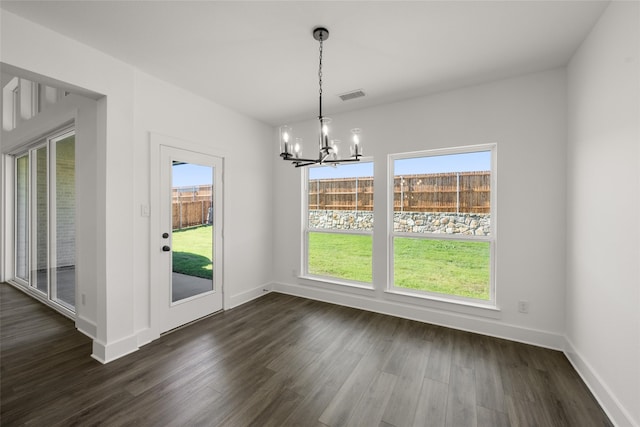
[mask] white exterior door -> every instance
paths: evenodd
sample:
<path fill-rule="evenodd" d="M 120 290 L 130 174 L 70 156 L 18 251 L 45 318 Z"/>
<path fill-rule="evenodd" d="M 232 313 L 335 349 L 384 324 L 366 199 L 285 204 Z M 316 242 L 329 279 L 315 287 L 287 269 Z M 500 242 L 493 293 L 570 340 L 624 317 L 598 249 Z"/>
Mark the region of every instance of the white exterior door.
<path fill-rule="evenodd" d="M 155 237 L 151 242 L 159 242 L 158 247 L 154 249 L 160 279 L 157 284 L 159 333 L 165 332 L 223 309 L 222 276 L 222 212 L 223 158 L 160 144 L 159 227 L 151 232 L 158 233 L 159 240 Z"/>

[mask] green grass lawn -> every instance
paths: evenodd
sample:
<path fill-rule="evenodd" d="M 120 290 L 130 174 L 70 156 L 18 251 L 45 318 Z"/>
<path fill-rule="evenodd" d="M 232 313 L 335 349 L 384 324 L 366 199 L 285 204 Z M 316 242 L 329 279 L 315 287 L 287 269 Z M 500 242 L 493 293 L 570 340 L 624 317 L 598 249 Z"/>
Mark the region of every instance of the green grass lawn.
<path fill-rule="evenodd" d="M 328 276 L 364 282 L 372 282 L 372 240 L 371 236 L 340 234 L 316 233 L 309 233 L 309 249 L 308 256 L 309 274 Z"/>
<path fill-rule="evenodd" d="M 174 272 L 208 279 L 212 279 L 212 234 L 213 230 L 212 226 L 202 226 L 181 230 L 174 230 L 172 235 L 173 267 Z"/>
<path fill-rule="evenodd" d="M 394 238 L 394 285 L 398 287 L 446 294 L 485 300 L 489 299 L 490 270 L 489 265 L 489 243 L 481 242 L 400 238 Z M 334 234 L 311 232 L 309 236 L 309 273 L 316 275 L 328 276 L 365 282 L 372 282 L 371 252 L 372 236 Z"/>
<path fill-rule="evenodd" d="M 403 238 L 394 238 L 394 284 L 398 287 L 434 292 L 485 300 L 489 300 L 490 270 L 490 250 L 488 242 L 481 242 Z"/>

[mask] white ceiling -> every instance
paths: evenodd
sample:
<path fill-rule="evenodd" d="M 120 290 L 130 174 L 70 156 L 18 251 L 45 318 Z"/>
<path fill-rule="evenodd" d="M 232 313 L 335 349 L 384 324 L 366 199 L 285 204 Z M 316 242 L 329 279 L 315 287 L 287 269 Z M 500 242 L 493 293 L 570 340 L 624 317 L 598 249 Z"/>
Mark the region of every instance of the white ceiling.
<path fill-rule="evenodd" d="M 257 1 L 2 1 L 0 7 L 103 51 L 157 77 L 252 117 L 273 125 L 317 116 L 317 89 L 318 43 L 311 37 L 312 28 L 321 25 L 329 29 L 330 37 L 325 43 L 323 75 L 325 115 L 395 101 L 449 89 L 565 65 L 607 6 L 607 1 Z M 361 88 L 367 95 L 344 103 L 336 95 Z"/>

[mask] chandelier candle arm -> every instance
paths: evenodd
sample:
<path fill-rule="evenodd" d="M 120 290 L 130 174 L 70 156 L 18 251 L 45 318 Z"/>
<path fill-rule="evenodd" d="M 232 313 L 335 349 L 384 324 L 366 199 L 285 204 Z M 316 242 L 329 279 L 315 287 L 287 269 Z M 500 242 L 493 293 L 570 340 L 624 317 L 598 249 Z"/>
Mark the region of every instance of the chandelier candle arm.
<path fill-rule="evenodd" d="M 293 130 L 290 126 L 286 125 L 281 126 L 279 134 L 280 150 L 280 157 L 286 161 L 291 161 L 295 167 L 301 167 L 319 164 L 339 164 L 345 162 L 354 162 L 359 161 L 362 155 L 361 138 L 361 130 L 357 128 L 352 129 L 352 139 L 350 149 L 351 158 L 338 158 L 338 148 L 339 140 L 332 140 L 329 136 L 330 131 L 329 126 L 331 119 L 323 116 L 323 109 L 322 98 L 323 92 L 322 88 L 323 42 L 327 40 L 329 36 L 328 30 L 323 27 L 318 27 L 313 30 L 313 38 L 319 42 L 319 63 L 318 72 L 319 94 L 319 112 L 318 117 L 319 127 L 318 142 L 319 148 L 317 159 L 302 158 L 302 138 L 293 138 Z"/>

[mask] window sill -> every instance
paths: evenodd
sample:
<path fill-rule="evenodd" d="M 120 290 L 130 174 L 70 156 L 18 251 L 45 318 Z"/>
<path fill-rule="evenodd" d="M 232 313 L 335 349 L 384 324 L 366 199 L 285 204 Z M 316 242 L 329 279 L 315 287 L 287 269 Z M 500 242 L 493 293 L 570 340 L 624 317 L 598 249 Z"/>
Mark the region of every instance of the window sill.
<path fill-rule="evenodd" d="M 396 289 L 389 289 L 385 291 L 385 296 L 390 300 L 395 302 L 406 303 L 451 312 L 497 319 L 501 319 L 501 311 L 499 307 L 493 303 L 489 301 L 485 303 L 443 297 L 439 297 L 434 295 L 425 295 L 408 292 Z"/>

